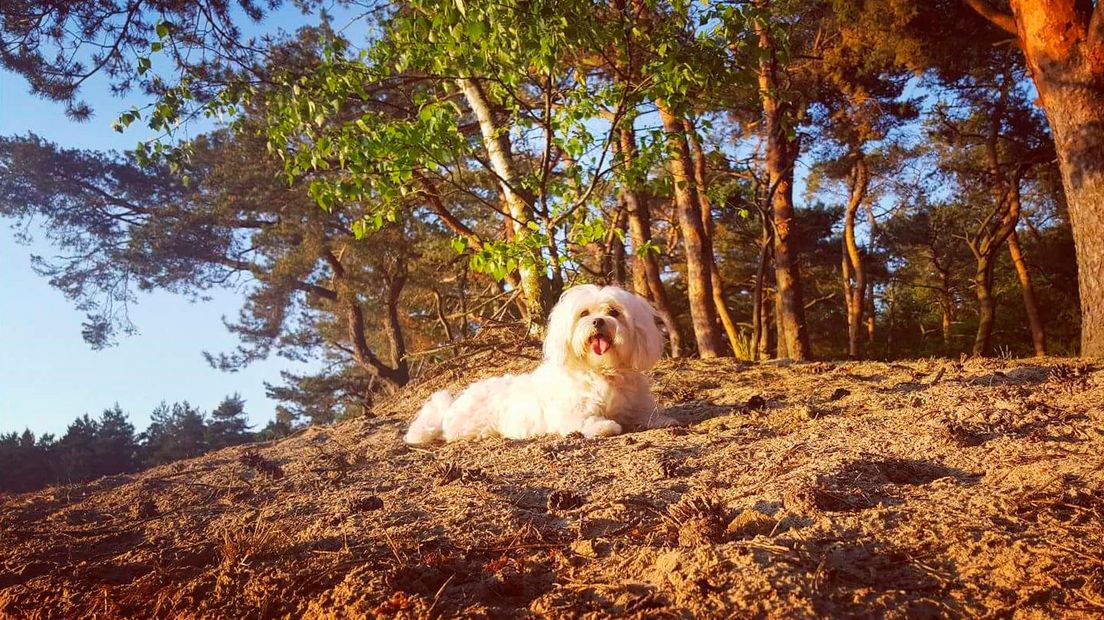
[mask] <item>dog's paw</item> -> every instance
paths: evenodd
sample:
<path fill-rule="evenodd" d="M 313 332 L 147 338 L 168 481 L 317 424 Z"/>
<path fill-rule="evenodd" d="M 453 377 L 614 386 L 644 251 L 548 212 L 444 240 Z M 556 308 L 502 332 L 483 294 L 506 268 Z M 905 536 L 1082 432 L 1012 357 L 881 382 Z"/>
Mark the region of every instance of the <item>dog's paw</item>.
<path fill-rule="evenodd" d="M 602 418 L 589 418 L 583 422 L 580 430 L 584 437 L 589 438 L 614 436 L 622 433 L 622 426 L 615 421 Z"/>

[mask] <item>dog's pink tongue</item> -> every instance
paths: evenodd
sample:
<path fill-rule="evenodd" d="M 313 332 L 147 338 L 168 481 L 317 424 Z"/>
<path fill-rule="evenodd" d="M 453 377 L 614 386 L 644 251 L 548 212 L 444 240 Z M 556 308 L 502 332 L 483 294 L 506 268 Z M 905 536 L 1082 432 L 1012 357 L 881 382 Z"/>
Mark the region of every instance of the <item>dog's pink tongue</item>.
<path fill-rule="evenodd" d="M 594 354 L 601 356 L 610 348 L 610 342 L 606 337 L 598 335 L 591 340 L 591 348 Z"/>

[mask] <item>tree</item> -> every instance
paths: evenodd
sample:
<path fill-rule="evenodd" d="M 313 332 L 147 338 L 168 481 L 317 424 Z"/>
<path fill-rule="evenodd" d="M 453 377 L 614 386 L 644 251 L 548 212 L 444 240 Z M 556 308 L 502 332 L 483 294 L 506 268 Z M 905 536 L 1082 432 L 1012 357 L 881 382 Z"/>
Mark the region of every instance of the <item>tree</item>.
<path fill-rule="evenodd" d="M 1053 136 L 1077 250 L 1079 287 L 1082 310 L 1081 354 L 1092 357 L 1104 357 L 1104 249 L 1098 241 L 1104 234 L 1104 126 L 1104 9 L 1101 4 L 1068 0 L 1011 0 L 1005 8 L 983 0 L 963 0 L 996 27 L 1014 37 L 1025 57 Z"/>
<path fill-rule="evenodd" d="M 270 355 L 323 362 L 324 371 L 266 386 L 283 408 L 265 436 L 280 435 L 305 422 L 325 424 L 370 412 L 378 394 L 399 389 L 438 359 L 463 351 L 490 326 L 524 322 L 533 336 L 563 288 L 582 282 L 627 283 L 653 301 L 672 335 L 672 354 L 682 354 L 690 331 L 703 358 L 732 351 L 746 358 L 829 356 L 865 357 L 958 352 L 964 332 L 976 329 L 975 346 L 1064 350 L 1076 333 L 1066 229 L 1083 211 L 1067 210 L 1051 168 L 1044 118 L 1030 111 L 1025 66 L 963 0 L 860 0 L 697 3 L 633 0 L 508 0 L 492 3 L 416 0 L 363 7 L 376 28 L 363 50 L 323 23 L 286 36 L 247 40 L 237 31 L 212 29 L 245 24 L 225 12 L 199 19 L 196 34 L 180 26 L 188 18 L 227 7 L 211 0 L 181 0 L 158 4 L 83 0 L 47 15 L 25 3 L 1 8 L 3 41 L 38 44 L 0 59 L 32 78 L 41 95 L 78 104 L 82 76 L 102 70 L 115 88 L 144 88 L 156 102 L 118 118 L 119 128 L 142 120 L 158 135 L 123 155 L 60 149 L 33 136 L 0 138 L 0 212 L 24 226 L 36 221 L 60 252 L 35 266 L 88 315 L 84 336 L 94 346 L 106 346 L 133 328 L 125 311 L 149 289 L 198 297 L 219 286 L 244 291 L 243 308 L 227 326 L 239 338 L 237 349 L 207 354 L 212 365 L 229 371 Z M 207 419 L 168 407 L 145 437 L 151 463 L 241 441 L 249 432 L 233 397 Z M 196 113 L 229 118 L 228 125 L 183 142 L 171 133 Z M 920 124 L 906 91 L 947 100 Z M 106 50 L 93 64 L 79 68 L 53 47 L 91 59 L 90 41 Z M 971 282 L 980 295 L 976 317 L 964 299 Z M 1024 305 L 1002 303 L 1017 287 Z M 202 425 L 203 440 L 178 443 Z"/>
<path fill-rule="evenodd" d="M 255 53 L 265 42 L 262 38 L 244 36 L 239 16 L 247 23 L 261 22 L 266 10 L 275 10 L 283 4 L 282 0 L 270 0 L 266 2 L 218 0 L 81 0 L 47 3 L 16 0 L 0 6 L 0 66 L 26 78 L 34 95 L 65 103 L 68 116 L 85 121 L 93 112 L 90 105 L 80 99 L 80 91 L 92 77 L 106 77 L 115 91 L 125 93 L 138 87 L 149 93 L 179 98 L 192 94 L 202 98 L 216 91 L 229 71 L 255 68 Z M 151 70 L 154 53 L 166 57 L 181 78 L 180 85 L 168 84 Z M 166 123 L 158 129 L 169 130 L 168 123 L 179 119 L 170 105 L 156 107 L 151 115 Z M 296 0 L 295 4 L 306 10 L 321 4 L 310 0 Z M 139 110 L 130 112 L 137 118 Z"/>
<path fill-rule="evenodd" d="M 682 123 L 667 103 L 659 103 L 659 113 L 666 133 L 671 154 L 669 162 L 675 201 L 686 257 L 689 306 L 699 354 L 702 358 L 710 358 L 719 356 L 721 344 L 718 329 L 718 316 L 713 292 L 710 266 L 713 260 L 712 243 L 702 224 L 703 217 L 698 196 L 698 189 L 694 181 L 692 158 L 686 134 Z"/>
<path fill-rule="evenodd" d="M 210 419 L 207 425 L 207 445 L 213 450 L 245 443 L 251 441 L 253 436 L 245 413 L 245 400 L 236 392 L 234 395 L 225 397 L 221 403 L 210 413 Z"/>
<path fill-rule="evenodd" d="M 294 427 L 292 423 L 293 415 L 281 408 L 277 408 L 276 417 L 257 433 L 256 439 L 260 441 L 270 441 L 284 438 L 292 434 Z"/>
<path fill-rule="evenodd" d="M 207 420 L 202 412 L 185 401 L 181 403 L 174 403 L 171 407 L 163 401 L 151 414 L 151 424 L 140 436 L 142 444 L 143 459 L 145 466 L 155 466 L 201 455 L 209 449 L 207 426 Z"/>
<path fill-rule="evenodd" d="M 56 481 L 55 445 L 54 438 L 49 434 L 36 437 L 29 429 L 20 434 L 15 432 L 0 434 L 0 492 L 26 492 L 40 488 Z"/>
<path fill-rule="evenodd" d="M 860 248 L 858 230 L 860 209 L 866 210 L 871 246 L 877 233 L 874 215 L 874 203 L 893 191 L 879 181 L 899 174 L 904 153 L 901 148 L 901 129 L 918 117 L 916 101 L 902 98 L 909 76 L 896 62 L 894 54 L 883 42 L 869 40 L 862 31 L 867 26 L 843 5 L 822 17 L 828 43 L 820 45 L 820 59 L 809 72 L 818 92 L 810 103 L 813 129 L 818 131 L 812 150 L 819 158 L 808 185 L 818 185 L 821 177 L 845 185 L 841 268 L 848 329 L 848 356 L 860 358 L 868 296 L 873 289 L 863 260 L 871 248 Z"/>
<path fill-rule="evenodd" d="M 89 476 L 90 478 L 136 471 L 139 463 L 139 450 L 134 427 L 129 421 L 128 417 L 117 403 L 112 408 L 104 410 L 98 422 L 94 451 Z"/>
<path fill-rule="evenodd" d="M 931 204 L 922 201 L 901 208 L 882 226 L 882 233 L 888 246 L 894 249 L 900 263 L 894 270 L 894 278 L 900 290 L 909 290 L 917 302 L 916 306 L 928 311 L 916 317 L 923 336 L 929 331 L 924 323 L 934 323 L 939 326 L 930 330 L 940 334 L 939 346 L 928 350 L 945 355 L 952 355 L 958 351 L 954 326 L 959 323 L 964 293 L 970 281 L 963 275 L 971 271 L 972 255 L 956 235 L 961 233 L 960 222 L 963 217 L 962 211 L 946 204 Z"/>
<path fill-rule="evenodd" d="M 976 259 L 974 283 L 978 301 L 979 322 L 973 350 L 974 355 L 990 355 L 997 301 L 993 298 L 993 274 L 997 257 L 1018 225 L 1022 208 L 1022 195 L 1025 178 L 1035 167 L 1053 158 L 1050 140 L 1032 114 L 1024 90 L 1017 88 L 1019 81 L 1012 59 L 997 54 L 992 65 L 982 65 L 963 78 L 958 87 L 960 110 L 956 112 L 945 105 L 936 106 L 932 136 L 938 141 L 951 144 L 952 148 L 944 151 L 942 166 L 955 176 L 964 198 L 978 204 L 979 213 L 963 237 Z M 1033 342 L 1045 344 L 1041 322 L 1032 320 Z M 1038 318 L 1038 308 L 1028 307 L 1027 314 Z"/>
<path fill-rule="evenodd" d="M 766 12 L 756 29 L 758 34 L 758 80 L 762 107 L 763 123 L 767 144 L 765 158 L 771 207 L 774 273 L 776 286 L 776 311 L 778 319 L 778 356 L 799 360 L 809 359 L 812 355 L 805 316 L 805 306 L 798 263 L 799 248 L 792 241 L 795 215 L 793 198 L 794 170 L 801 149 L 796 125 L 802 113 L 800 100 L 782 59 L 796 55 L 796 50 L 782 49 L 778 42 L 781 18 L 769 19 L 771 4 L 761 0 L 757 5 Z"/>
<path fill-rule="evenodd" d="M 65 432 L 59 440 L 56 447 L 58 480 L 64 483 L 73 483 L 91 479 L 97 475 L 95 460 L 97 453 L 97 444 L 99 427 L 96 421 L 84 414 L 68 426 Z"/>

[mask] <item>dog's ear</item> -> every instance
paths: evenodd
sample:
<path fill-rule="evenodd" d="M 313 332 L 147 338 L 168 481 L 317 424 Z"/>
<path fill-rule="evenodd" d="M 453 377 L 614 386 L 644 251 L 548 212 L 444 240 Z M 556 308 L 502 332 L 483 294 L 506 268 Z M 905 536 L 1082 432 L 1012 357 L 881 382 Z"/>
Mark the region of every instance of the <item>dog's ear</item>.
<path fill-rule="evenodd" d="M 634 369 L 642 371 L 651 369 L 663 355 L 664 347 L 664 336 L 657 324 L 658 314 L 651 304 L 645 299 L 627 291 L 622 291 L 623 295 L 621 303 L 626 310 L 630 321 L 630 328 L 633 332 L 632 353 L 630 363 Z"/>

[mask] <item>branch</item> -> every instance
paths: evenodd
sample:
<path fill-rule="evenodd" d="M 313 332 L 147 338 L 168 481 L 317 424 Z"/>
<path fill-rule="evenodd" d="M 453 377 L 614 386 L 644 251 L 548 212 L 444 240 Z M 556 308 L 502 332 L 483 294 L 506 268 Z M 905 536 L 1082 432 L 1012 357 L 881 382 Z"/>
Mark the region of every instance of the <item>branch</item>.
<path fill-rule="evenodd" d="M 437 189 L 429 179 L 419 171 L 414 171 L 414 177 L 422 186 L 424 195 L 430 208 L 447 227 L 454 233 L 463 237 L 476 249 L 482 249 L 483 243 L 479 235 L 448 211 L 440 197 Z"/>
<path fill-rule="evenodd" d="M 820 297 L 812 299 L 804 304 L 804 309 L 808 310 L 819 303 L 831 300 L 835 298 L 835 293 L 831 293 Z"/>
<path fill-rule="evenodd" d="M 998 10 L 989 4 L 989 0 L 964 0 L 976 13 L 1007 33 L 1018 37 L 1019 33 L 1016 25 L 1015 18 L 1011 15 Z"/>

